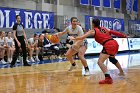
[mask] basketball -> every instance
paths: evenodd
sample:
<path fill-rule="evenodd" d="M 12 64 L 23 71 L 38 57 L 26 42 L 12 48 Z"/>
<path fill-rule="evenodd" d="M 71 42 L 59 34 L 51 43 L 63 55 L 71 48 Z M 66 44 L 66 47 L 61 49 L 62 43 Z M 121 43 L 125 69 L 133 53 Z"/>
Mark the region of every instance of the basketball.
<path fill-rule="evenodd" d="M 48 35 L 48 38 L 51 42 L 56 44 L 59 43 L 60 40 L 58 36 L 56 35 Z"/>

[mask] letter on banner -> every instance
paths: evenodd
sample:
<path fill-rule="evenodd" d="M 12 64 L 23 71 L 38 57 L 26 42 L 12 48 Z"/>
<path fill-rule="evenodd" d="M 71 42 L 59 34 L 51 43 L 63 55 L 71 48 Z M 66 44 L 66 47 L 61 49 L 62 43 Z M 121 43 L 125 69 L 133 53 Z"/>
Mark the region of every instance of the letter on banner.
<path fill-rule="evenodd" d="M 39 17 L 41 20 L 41 16 L 40 13 L 36 13 L 34 16 L 34 26 L 36 30 L 38 28 L 38 24 L 39 24 L 39 28 L 43 28 L 41 27 L 42 21 L 40 23 L 38 20 Z"/>
<path fill-rule="evenodd" d="M 32 28 L 33 27 L 31 22 L 32 18 L 32 12 L 24 12 L 25 14 L 25 28 Z"/>
<path fill-rule="evenodd" d="M 3 28 L 4 24 L 4 15 L 2 11 L 0 9 L 0 28 Z"/>
<path fill-rule="evenodd" d="M 10 15 L 9 17 L 10 10 L 4 10 L 6 14 L 6 28 L 11 28 L 13 24 L 10 26 L 10 20 L 9 19 Z"/>
<path fill-rule="evenodd" d="M 42 13 L 44 22 L 43 25 L 44 30 L 47 26 L 48 29 L 50 29 L 49 18 L 50 20 L 49 14 L 43 14 Z"/>

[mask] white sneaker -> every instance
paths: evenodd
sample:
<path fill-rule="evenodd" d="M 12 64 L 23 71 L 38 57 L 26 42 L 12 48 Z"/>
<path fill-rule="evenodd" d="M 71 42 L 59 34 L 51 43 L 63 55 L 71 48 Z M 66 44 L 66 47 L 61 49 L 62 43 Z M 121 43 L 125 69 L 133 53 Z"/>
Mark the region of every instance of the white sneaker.
<path fill-rule="evenodd" d="M 26 62 L 27 60 L 27 63 L 30 62 L 27 58 Z"/>
<path fill-rule="evenodd" d="M 6 64 L 8 63 L 3 60 L 5 59 L 3 59 L 1 60 L 2 64 Z"/>
<path fill-rule="evenodd" d="M 36 61 L 40 61 L 37 55 L 36 57 Z"/>
<path fill-rule="evenodd" d="M 63 58 L 59 56 L 58 58 L 61 59 Z"/>
<path fill-rule="evenodd" d="M 7 61 L 9 63 L 11 63 L 11 59 L 9 57 Z"/>
<path fill-rule="evenodd" d="M 30 60 L 29 58 L 29 61 L 34 62 L 36 61 L 33 59 L 33 58 L 32 56 Z"/>
<path fill-rule="evenodd" d="M 68 71 L 72 71 L 72 70 L 77 68 L 76 64 L 75 66 L 73 66 L 71 65 Z"/>
<path fill-rule="evenodd" d="M 18 58 L 17 60 L 18 64 L 20 61 Z"/>
<path fill-rule="evenodd" d="M 59 50 L 59 47 L 55 46 L 54 45 L 54 49 Z"/>
<path fill-rule="evenodd" d="M 85 72 L 84 76 L 89 76 L 90 75 L 90 71 L 89 70 L 85 70 Z"/>
<path fill-rule="evenodd" d="M 14 59 L 10 58 L 10 62 L 12 62 L 12 60 Z"/>

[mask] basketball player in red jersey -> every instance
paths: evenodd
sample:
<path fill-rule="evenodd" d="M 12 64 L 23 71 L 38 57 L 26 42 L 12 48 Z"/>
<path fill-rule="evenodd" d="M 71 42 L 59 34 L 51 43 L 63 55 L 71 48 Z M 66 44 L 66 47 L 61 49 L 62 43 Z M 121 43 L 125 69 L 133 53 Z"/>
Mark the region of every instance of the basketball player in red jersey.
<path fill-rule="evenodd" d="M 88 31 L 87 33 L 81 36 L 74 38 L 75 37 L 71 37 L 72 40 L 82 40 L 91 35 L 93 35 L 96 41 L 102 45 L 103 47 L 102 53 L 101 51 L 98 61 L 98 64 L 101 69 L 103 72 L 105 76 L 105 80 L 103 80 L 99 81 L 99 84 L 112 84 L 113 82 L 113 81 L 108 71 L 106 66 L 103 64 L 106 59 L 109 58 L 110 62 L 111 62 L 118 68 L 120 72 L 119 75 L 124 75 L 124 73 L 121 66 L 118 61 L 115 57 L 116 53 L 117 54 L 119 46 L 116 40 L 115 40 L 111 37 L 111 33 L 112 34 L 119 37 L 127 37 L 127 36 L 119 32 L 107 29 L 108 28 L 100 27 L 100 20 L 98 19 L 93 19 L 92 24 L 93 26 L 93 30 Z"/>

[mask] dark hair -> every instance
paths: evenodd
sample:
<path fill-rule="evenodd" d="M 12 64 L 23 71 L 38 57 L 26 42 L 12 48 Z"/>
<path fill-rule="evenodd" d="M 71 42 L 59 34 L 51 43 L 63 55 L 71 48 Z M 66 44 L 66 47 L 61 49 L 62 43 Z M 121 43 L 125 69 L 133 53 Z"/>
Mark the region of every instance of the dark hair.
<path fill-rule="evenodd" d="M 13 33 L 11 31 L 8 31 L 6 34 L 7 37 L 10 32 Z"/>
<path fill-rule="evenodd" d="M 19 16 L 21 15 L 16 15 L 16 20 L 18 16 Z"/>
<path fill-rule="evenodd" d="M 39 35 L 35 33 L 34 36 L 34 37 L 39 36 Z"/>
<path fill-rule="evenodd" d="M 100 20 L 97 18 L 92 20 L 92 25 L 93 23 L 95 27 L 100 27 Z"/>
<path fill-rule="evenodd" d="M 44 34 L 40 34 L 39 37 L 40 37 Z"/>
<path fill-rule="evenodd" d="M 77 17 L 73 17 L 69 20 L 71 20 L 71 24 L 73 20 L 76 19 L 78 21 Z"/>

